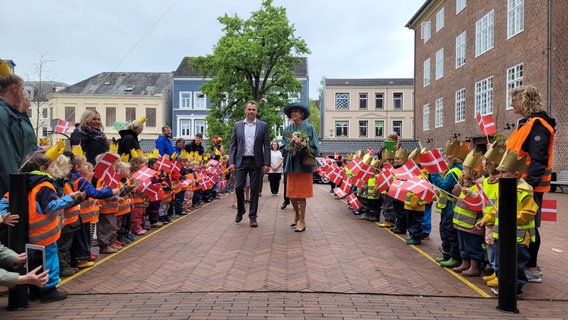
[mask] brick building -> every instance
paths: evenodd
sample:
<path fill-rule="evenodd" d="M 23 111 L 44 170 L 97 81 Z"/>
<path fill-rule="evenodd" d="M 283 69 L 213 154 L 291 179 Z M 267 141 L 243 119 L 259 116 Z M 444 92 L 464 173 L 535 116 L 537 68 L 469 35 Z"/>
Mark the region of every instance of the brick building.
<path fill-rule="evenodd" d="M 499 135 L 507 138 L 520 116 L 513 113 L 509 96 L 510 90 L 523 84 L 531 84 L 540 89 L 546 111 L 557 120 L 553 171 L 568 169 L 568 137 L 565 130 L 568 114 L 563 111 L 568 102 L 567 84 L 568 70 L 568 44 L 564 39 L 568 30 L 568 21 L 565 17 L 568 7 L 568 1 L 542 0 L 525 1 L 521 0 L 491 1 L 443 0 L 427 0 L 406 25 L 415 31 L 415 135 L 429 148 L 442 148 L 449 137 L 454 136 L 470 140 L 479 148 L 484 148 L 487 138 L 481 135 L 475 117 L 477 113 L 493 115 Z"/>

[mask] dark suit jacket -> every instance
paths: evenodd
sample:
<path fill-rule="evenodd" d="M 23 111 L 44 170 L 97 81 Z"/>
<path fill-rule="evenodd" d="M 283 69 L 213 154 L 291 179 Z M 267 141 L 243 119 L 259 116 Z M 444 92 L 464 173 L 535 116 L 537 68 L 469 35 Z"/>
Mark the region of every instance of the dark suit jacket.
<path fill-rule="evenodd" d="M 265 122 L 257 119 L 256 122 L 256 129 L 254 143 L 254 155 L 256 164 L 258 168 L 265 166 L 270 166 L 270 146 L 268 126 Z M 245 148 L 245 125 L 242 120 L 235 122 L 231 137 L 231 142 L 229 152 L 229 164 L 234 164 L 238 167 L 240 167 Z"/>

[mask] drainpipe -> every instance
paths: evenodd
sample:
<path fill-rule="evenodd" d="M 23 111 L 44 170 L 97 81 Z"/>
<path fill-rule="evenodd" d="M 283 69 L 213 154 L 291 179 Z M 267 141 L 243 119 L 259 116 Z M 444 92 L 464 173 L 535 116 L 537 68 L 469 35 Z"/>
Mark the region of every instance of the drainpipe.
<path fill-rule="evenodd" d="M 548 67 L 547 82 L 547 110 L 549 115 L 552 116 L 551 109 L 551 103 L 552 105 L 551 96 L 551 81 L 552 59 L 551 47 L 552 41 L 552 15 L 551 11 L 552 4 L 552 0 L 548 0 L 548 56 L 548 64 L 547 69 Z"/>

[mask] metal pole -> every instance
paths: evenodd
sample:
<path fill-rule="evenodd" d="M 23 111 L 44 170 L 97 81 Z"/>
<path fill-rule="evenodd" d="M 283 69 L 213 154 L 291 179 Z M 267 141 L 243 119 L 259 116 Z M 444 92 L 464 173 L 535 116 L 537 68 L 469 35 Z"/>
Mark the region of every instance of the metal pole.
<path fill-rule="evenodd" d="M 517 178 L 499 178 L 499 198 L 498 217 L 499 221 L 498 258 L 498 273 L 499 287 L 498 304 L 497 309 L 504 312 L 518 313 L 517 304 L 517 286 L 516 282 L 517 278 L 517 243 L 516 239 L 517 221 Z"/>
<path fill-rule="evenodd" d="M 25 246 L 28 240 L 28 225 L 29 227 L 28 209 L 27 174 L 9 174 L 9 196 L 10 212 L 19 215 L 19 222 L 13 227 L 9 227 L 8 232 L 8 247 L 17 253 L 21 253 L 25 251 Z M 28 285 L 16 285 L 14 288 L 9 290 L 8 303 L 7 310 L 12 311 L 24 310 L 28 307 Z M 21 276 L 26 274 L 25 267 L 21 264 L 17 270 Z"/>

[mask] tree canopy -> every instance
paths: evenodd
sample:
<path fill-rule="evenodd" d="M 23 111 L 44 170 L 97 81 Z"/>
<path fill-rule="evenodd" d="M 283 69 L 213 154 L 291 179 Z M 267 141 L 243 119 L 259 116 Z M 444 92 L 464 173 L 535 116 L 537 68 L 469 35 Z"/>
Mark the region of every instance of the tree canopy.
<path fill-rule="evenodd" d="M 244 108 L 247 101 L 252 100 L 257 101 L 258 111 L 258 118 L 268 123 L 271 133 L 271 138 L 275 136 L 275 128 L 283 123 L 279 112 L 288 102 L 289 95 L 302 93 L 302 84 L 295 78 L 294 66 L 301 64 L 301 57 L 310 53 L 304 40 L 294 35 L 295 27 L 289 23 L 285 8 L 272 6 L 272 0 L 264 0 L 260 10 L 252 12 L 250 18 L 245 20 L 236 15 L 230 16 L 226 14 L 217 20 L 223 25 L 224 34 L 214 47 L 212 54 L 190 59 L 189 64 L 191 68 L 198 71 L 206 78 L 212 78 L 201 89 L 208 97 L 212 105 L 210 115 L 206 118 L 208 136 L 220 136 L 229 142 L 233 123 L 245 117 Z"/>

